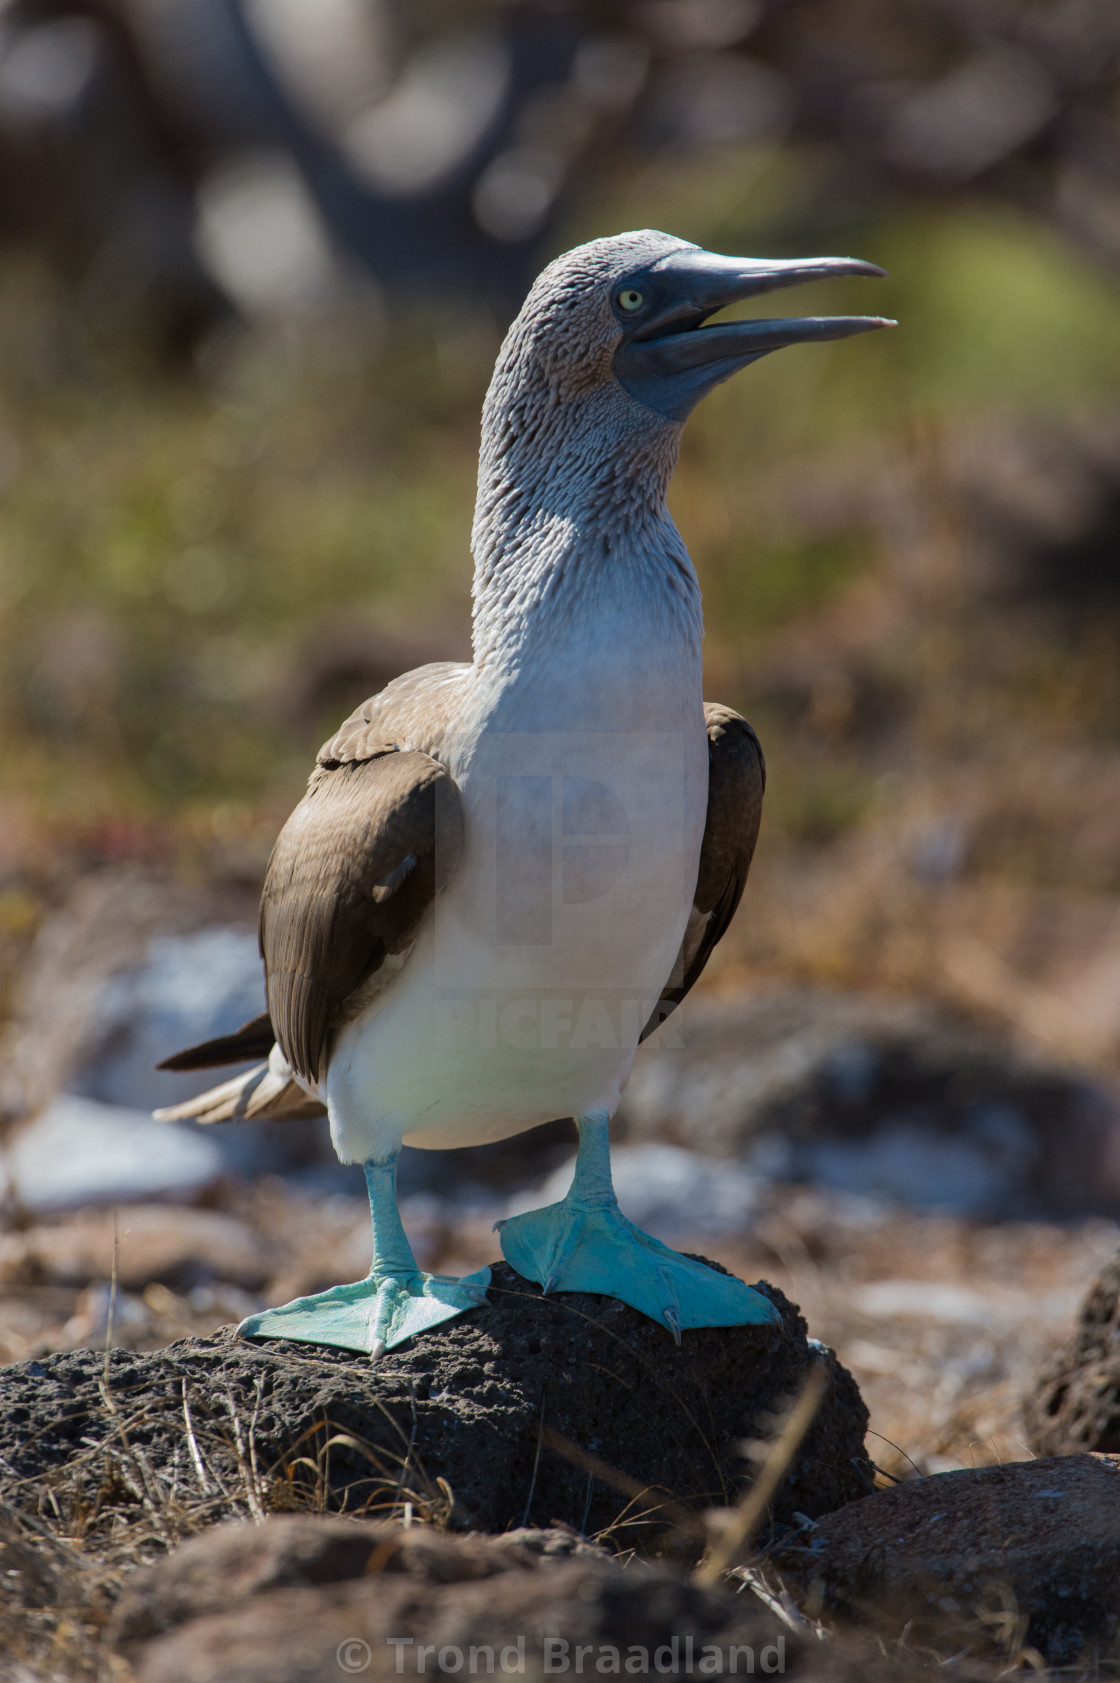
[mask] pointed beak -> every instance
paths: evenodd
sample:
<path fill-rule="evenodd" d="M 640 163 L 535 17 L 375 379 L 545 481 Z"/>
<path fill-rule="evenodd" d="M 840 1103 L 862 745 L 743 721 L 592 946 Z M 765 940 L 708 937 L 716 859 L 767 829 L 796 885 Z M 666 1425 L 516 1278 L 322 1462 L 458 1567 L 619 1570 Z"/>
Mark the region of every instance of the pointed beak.
<path fill-rule="evenodd" d="M 705 393 L 743 367 L 774 350 L 797 343 L 838 339 L 897 324 L 887 318 L 862 316 L 808 317 L 707 323 L 712 314 L 728 305 L 776 290 L 821 279 L 854 276 L 886 278 L 886 270 L 857 259 L 829 257 L 786 261 L 751 260 L 688 249 L 672 253 L 655 264 L 634 284 L 648 295 L 639 319 L 624 324 L 623 337 L 614 355 L 614 375 L 633 399 L 669 418 L 682 421 Z"/>

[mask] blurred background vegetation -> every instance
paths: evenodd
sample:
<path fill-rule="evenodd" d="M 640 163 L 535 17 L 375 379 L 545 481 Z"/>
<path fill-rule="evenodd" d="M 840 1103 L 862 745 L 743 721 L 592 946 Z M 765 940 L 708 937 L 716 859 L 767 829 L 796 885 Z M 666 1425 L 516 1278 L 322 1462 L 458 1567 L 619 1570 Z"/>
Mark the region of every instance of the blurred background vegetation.
<path fill-rule="evenodd" d="M 532 273 L 559 249 L 630 226 L 658 226 L 717 250 L 765 255 L 846 251 L 887 266 L 892 282 L 806 289 L 798 311 L 876 310 L 899 317 L 897 333 L 782 352 L 711 396 L 690 424 L 671 502 L 705 589 L 707 694 L 743 709 L 761 732 L 772 772 L 763 840 L 746 907 L 708 985 L 802 980 L 922 994 L 1001 1021 L 1051 1049 L 1107 1065 L 1120 1055 L 1120 166 L 1117 14 L 1104 4 L 734 0 L 459 5 L 379 0 L 6 0 L 0 15 L 0 949 L 8 987 L 43 915 L 90 869 L 125 860 L 201 880 L 255 882 L 320 742 L 361 699 L 410 664 L 469 653 L 470 525 L 481 400 L 501 335 Z"/>

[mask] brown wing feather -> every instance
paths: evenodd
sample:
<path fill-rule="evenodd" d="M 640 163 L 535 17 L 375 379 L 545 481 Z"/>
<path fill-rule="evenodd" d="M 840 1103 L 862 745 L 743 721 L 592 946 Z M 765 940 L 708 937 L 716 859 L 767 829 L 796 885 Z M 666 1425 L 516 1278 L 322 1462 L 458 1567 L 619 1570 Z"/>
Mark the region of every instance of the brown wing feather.
<path fill-rule="evenodd" d="M 268 1057 L 276 1038 L 269 1014 L 265 1012 L 246 1023 L 233 1033 L 210 1040 L 175 1054 L 156 1065 L 157 1069 L 181 1072 L 222 1066 L 240 1062 L 251 1062 Z"/>
<path fill-rule="evenodd" d="M 279 1045 L 294 1072 L 315 1081 L 323 1074 L 343 1002 L 381 967 L 387 955 L 401 953 L 411 944 L 422 918 L 454 869 L 462 842 L 458 792 L 447 770 L 427 755 L 370 740 L 368 727 L 348 741 L 346 727 L 322 752 L 306 794 L 280 834 L 268 866 L 260 910 L 260 943 L 266 971 L 269 1014 Z"/>
<path fill-rule="evenodd" d="M 640 1038 L 644 1041 L 682 1001 L 704 969 L 713 950 L 726 931 L 742 898 L 758 835 L 766 777 L 764 756 L 756 735 L 749 723 L 728 707 L 709 703 L 704 705 L 709 747 L 709 785 L 707 815 L 692 913 L 674 970 Z"/>

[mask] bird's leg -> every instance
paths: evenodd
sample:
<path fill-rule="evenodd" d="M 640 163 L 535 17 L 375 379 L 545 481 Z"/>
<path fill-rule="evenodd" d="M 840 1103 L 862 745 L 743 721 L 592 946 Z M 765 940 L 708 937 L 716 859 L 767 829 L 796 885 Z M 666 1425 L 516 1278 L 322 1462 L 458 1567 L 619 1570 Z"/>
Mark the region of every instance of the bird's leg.
<path fill-rule="evenodd" d="M 373 1231 L 373 1257 L 366 1279 L 337 1287 L 249 1317 L 237 1329 L 242 1336 L 276 1337 L 367 1352 L 373 1361 L 409 1337 L 482 1304 L 491 1278 L 487 1267 L 461 1279 L 426 1273 L 419 1268 L 401 1221 L 396 1196 L 397 1152 L 384 1160 L 364 1164 Z"/>
<path fill-rule="evenodd" d="M 635 1226 L 620 1211 L 610 1177 L 608 1115 L 593 1112 L 578 1119 L 579 1145 L 572 1187 L 561 1202 L 498 1223 L 503 1254 L 519 1273 L 542 1284 L 545 1294 L 555 1290 L 591 1292 L 616 1297 L 668 1328 L 678 1343 L 683 1329 L 775 1322 L 780 1317 L 768 1298 L 735 1278 L 679 1254 Z"/>

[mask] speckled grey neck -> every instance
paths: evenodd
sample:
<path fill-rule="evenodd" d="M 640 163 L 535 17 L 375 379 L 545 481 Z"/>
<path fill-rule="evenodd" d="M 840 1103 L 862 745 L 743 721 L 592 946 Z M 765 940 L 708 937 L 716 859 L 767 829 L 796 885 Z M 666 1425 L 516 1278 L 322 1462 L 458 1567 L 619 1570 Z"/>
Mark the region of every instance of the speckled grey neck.
<path fill-rule="evenodd" d="M 612 287 L 627 274 L 688 243 L 648 230 L 593 242 L 558 259 L 540 275 L 502 345 L 484 407 L 477 501 L 473 532 L 476 659 L 484 661 L 526 638 L 526 619 L 547 602 L 555 615 L 580 596 L 599 599 L 610 590 L 610 574 L 629 592 L 640 585 L 672 597 L 691 635 L 699 636 L 699 594 L 690 560 L 666 508 L 666 493 L 679 453 L 681 425 L 635 402 L 622 390 L 611 369 L 620 329 L 609 304 Z"/>

